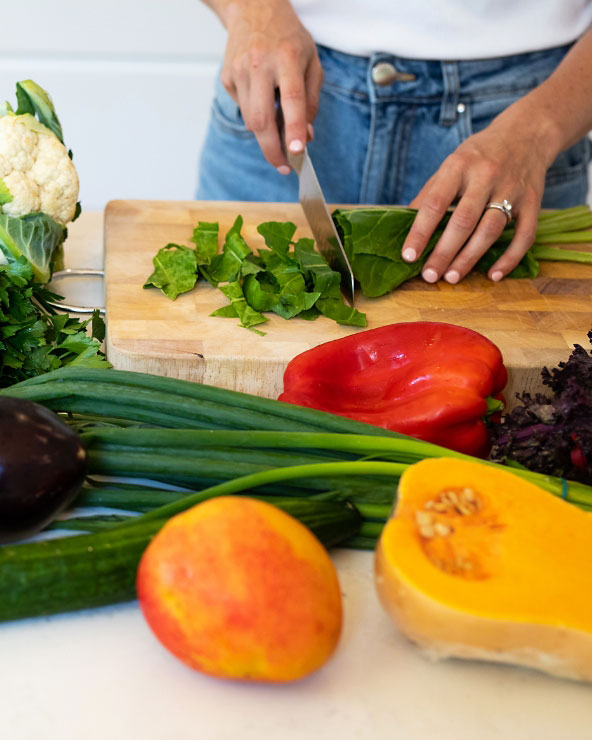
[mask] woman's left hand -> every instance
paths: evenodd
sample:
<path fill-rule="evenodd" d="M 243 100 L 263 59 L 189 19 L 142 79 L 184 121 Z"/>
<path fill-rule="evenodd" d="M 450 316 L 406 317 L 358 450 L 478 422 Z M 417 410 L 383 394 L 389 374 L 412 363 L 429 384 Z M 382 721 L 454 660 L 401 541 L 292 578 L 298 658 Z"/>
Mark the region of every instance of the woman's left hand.
<path fill-rule="evenodd" d="M 480 258 L 497 239 L 507 224 L 507 217 L 503 210 L 487 207 L 490 202 L 510 203 L 515 235 L 505 251 L 488 271 L 490 280 L 499 281 L 517 265 L 534 241 L 547 170 L 556 155 L 550 151 L 548 132 L 535 117 L 534 124 L 527 100 L 522 99 L 502 113 L 484 130 L 469 137 L 443 163 L 439 169 L 427 182 L 410 205 L 419 210 L 403 246 L 402 257 L 412 263 L 422 254 L 432 234 L 449 207 L 456 201 L 456 206 L 440 239 L 423 267 L 422 277 L 431 284 L 443 277 L 448 283 L 456 283 L 467 275 Z"/>

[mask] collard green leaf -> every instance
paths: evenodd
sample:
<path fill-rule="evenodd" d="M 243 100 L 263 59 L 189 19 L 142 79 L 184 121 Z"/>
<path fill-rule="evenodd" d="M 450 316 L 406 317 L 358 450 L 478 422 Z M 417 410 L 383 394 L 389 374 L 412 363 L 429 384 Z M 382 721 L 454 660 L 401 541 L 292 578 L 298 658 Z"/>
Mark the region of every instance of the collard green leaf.
<path fill-rule="evenodd" d="M 231 304 L 240 320 L 241 326 L 248 328 L 267 321 L 269 319 L 250 307 L 245 299 L 241 285 L 239 281 L 234 281 L 220 287 L 221 292 L 228 298 Z"/>
<path fill-rule="evenodd" d="M 296 244 L 293 250 L 303 272 L 312 282 L 315 290 L 320 293 L 318 300 L 314 304 L 316 309 L 322 314 L 341 324 L 357 326 L 366 326 L 367 322 L 364 314 L 344 303 L 340 288 L 340 275 L 331 269 L 322 255 L 314 249 L 314 241 L 307 239 L 301 239 Z"/>
<path fill-rule="evenodd" d="M 331 269 L 322 255 L 314 249 L 314 240 L 304 238 L 298 240 L 294 247 L 294 253 L 303 274 L 311 281 L 315 291 L 317 291 L 324 295 L 334 294 L 335 287 L 339 286 L 340 278 L 339 274 Z"/>
<path fill-rule="evenodd" d="M 218 252 L 218 246 L 219 224 L 216 222 L 208 222 L 200 221 L 194 230 L 191 240 L 195 245 L 196 259 L 198 265 L 210 265 L 212 261 Z"/>
<path fill-rule="evenodd" d="M 248 304 L 255 310 L 260 312 L 265 311 L 271 311 L 278 302 L 279 298 L 279 287 L 266 280 L 262 276 L 261 280 L 256 274 L 250 274 L 244 277 L 243 286 L 243 292 Z"/>
<path fill-rule="evenodd" d="M 254 254 L 251 254 L 246 257 L 242 263 L 241 270 L 241 276 L 245 277 L 245 276 L 262 272 L 265 269 L 262 261 L 259 257 Z"/>
<path fill-rule="evenodd" d="M 195 251 L 187 247 L 171 243 L 161 248 L 153 260 L 154 271 L 142 287 L 146 288 L 157 287 L 171 300 L 175 300 L 179 294 L 189 291 L 194 287 L 197 279 L 197 264 Z"/>
<path fill-rule="evenodd" d="M 404 282 L 420 274 L 422 268 L 441 235 L 450 217 L 451 211 L 441 221 L 420 258 L 415 263 L 406 263 L 401 256 L 402 246 L 416 213 L 415 209 L 395 207 L 363 209 L 338 209 L 332 215 L 341 234 L 356 279 L 360 284 L 363 294 L 368 297 L 378 297 L 395 289 Z M 475 267 L 478 272 L 486 273 L 507 247 L 508 240 L 513 236 L 513 229 L 505 229 L 499 240 L 484 255 Z M 508 277 L 515 278 L 535 278 L 539 272 L 539 262 L 530 250 Z"/>
<path fill-rule="evenodd" d="M 236 280 L 240 276 L 243 264 L 245 260 L 252 252 L 250 248 L 238 230 L 239 229 L 238 222 L 242 223 L 242 218 L 238 217 L 233 226 L 228 233 L 226 237 L 222 252 L 213 258 L 209 267 L 200 266 L 201 272 L 211 284 L 215 287 L 222 282 L 231 282 Z"/>
<path fill-rule="evenodd" d="M 316 302 L 315 307 L 325 316 L 334 320 L 339 324 L 363 327 L 367 326 L 366 315 L 360 312 L 356 309 L 345 304 L 341 298 L 327 297 L 329 298 L 319 298 Z"/>
<path fill-rule="evenodd" d="M 0 214 L 0 249 L 8 260 L 13 261 L 23 255 L 31 263 L 34 275 L 39 282 L 47 283 L 51 277 L 52 265 L 55 256 L 62 244 L 66 236 L 66 229 L 43 213 L 30 213 L 20 217 L 12 217 L 5 214 Z"/>
<path fill-rule="evenodd" d="M 506 277 L 513 278 L 534 278 L 538 276 L 539 272 L 539 262 L 529 250 L 517 265 Z M 475 266 L 475 270 L 486 274 L 507 248 L 508 244 L 494 244 L 488 249 Z"/>
<path fill-rule="evenodd" d="M 228 304 L 217 309 L 209 315 L 213 317 L 232 318 L 238 318 L 238 315 L 233 304 Z"/>
<path fill-rule="evenodd" d="M 338 225 L 342 224 L 344 219 L 348 222 L 349 228 L 346 233 L 344 246 L 350 259 L 359 254 L 369 254 L 392 259 L 395 254 L 401 252 L 401 247 L 410 228 L 415 218 L 416 213 L 415 209 L 401 208 L 392 208 L 388 209 L 372 208 L 366 208 L 337 211 L 334 215 Z"/>
<path fill-rule="evenodd" d="M 262 235 L 268 248 L 274 252 L 281 256 L 287 256 L 289 250 L 292 243 L 292 238 L 296 230 L 296 225 L 291 222 L 279 222 L 271 221 L 262 223 L 257 227 L 257 231 Z"/>
<path fill-rule="evenodd" d="M 275 313 L 285 319 L 289 319 L 299 315 L 303 312 L 310 310 L 316 303 L 320 296 L 320 292 L 303 292 L 295 294 L 287 293 L 280 294 L 279 299 L 271 309 Z"/>
<path fill-rule="evenodd" d="M 367 297 L 376 298 L 392 291 L 408 280 L 420 274 L 422 268 L 426 258 L 420 259 L 413 263 L 407 263 L 402 260 L 392 260 L 387 258 L 364 254 L 356 256 L 352 261 L 352 266 L 356 279 L 360 284 L 363 294 Z"/>

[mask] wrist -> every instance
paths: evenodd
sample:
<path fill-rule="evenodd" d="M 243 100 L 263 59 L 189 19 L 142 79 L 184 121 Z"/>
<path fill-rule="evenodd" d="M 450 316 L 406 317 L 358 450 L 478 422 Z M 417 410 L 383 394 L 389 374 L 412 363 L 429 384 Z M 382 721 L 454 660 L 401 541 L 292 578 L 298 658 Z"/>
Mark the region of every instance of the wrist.
<path fill-rule="evenodd" d="M 221 3 L 218 14 L 223 24 L 227 30 L 231 30 L 235 26 L 242 24 L 246 21 L 250 23 L 255 23 L 259 28 L 263 28 L 283 8 L 291 6 L 288 0 L 228 0 Z"/>
<path fill-rule="evenodd" d="M 541 90 L 537 89 L 515 103 L 507 109 L 495 120 L 504 125 L 505 131 L 510 131 L 512 137 L 521 139 L 533 150 L 538 152 L 543 164 L 548 168 L 553 162 L 561 151 L 569 145 L 565 122 L 562 122 L 556 111 L 556 106 L 543 95 L 540 95 Z"/>

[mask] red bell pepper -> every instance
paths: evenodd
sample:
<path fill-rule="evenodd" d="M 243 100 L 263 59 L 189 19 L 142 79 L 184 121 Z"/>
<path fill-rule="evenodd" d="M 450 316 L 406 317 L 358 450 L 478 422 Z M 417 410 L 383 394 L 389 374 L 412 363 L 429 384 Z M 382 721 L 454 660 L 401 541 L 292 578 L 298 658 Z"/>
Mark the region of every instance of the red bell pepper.
<path fill-rule="evenodd" d="M 397 323 L 365 331 L 319 345 L 295 357 L 289 362 L 284 375 L 284 390 L 279 400 L 334 413 L 435 443 L 468 454 L 485 456 L 489 448 L 489 437 L 484 420 L 491 407 L 489 400 L 498 396 L 508 380 L 500 350 L 488 339 L 475 331 L 451 324 L 428 322 Z"/>

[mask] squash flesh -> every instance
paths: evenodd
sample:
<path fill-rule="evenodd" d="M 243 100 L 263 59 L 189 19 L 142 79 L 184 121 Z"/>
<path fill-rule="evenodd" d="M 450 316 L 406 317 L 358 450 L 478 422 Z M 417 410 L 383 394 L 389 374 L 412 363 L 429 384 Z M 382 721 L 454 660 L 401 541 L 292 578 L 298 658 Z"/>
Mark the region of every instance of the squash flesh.
<path fill-rule="evenodd" d="M 396 511 L 385 527 L 376 551 L 376 584 L 381 601 L 403 633 L 437 655 L 484 658 L 538 668 L 558 675 L 592 680 L 592 516 L 507 472 L 460 460 L 431 460 L 412 465 L 401 478 Z M 458 499 L 466 489 L 479 504 L 460 513 L 458 506 L 448 505 L 444 511 L 434 511 L 435 504 L 450 503 L 448 496 L 451 491 Z"/>

